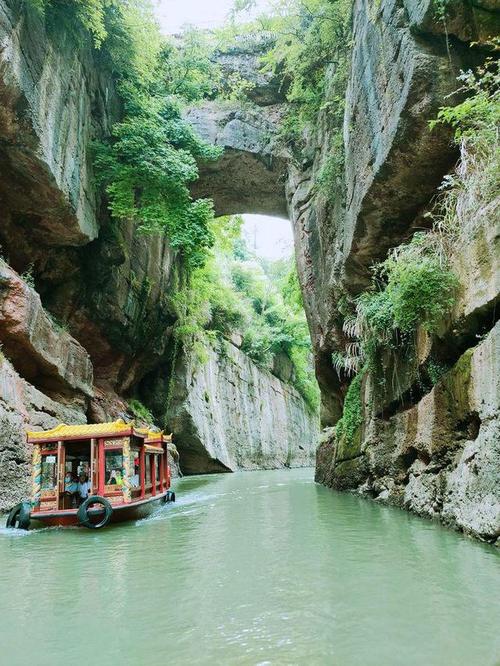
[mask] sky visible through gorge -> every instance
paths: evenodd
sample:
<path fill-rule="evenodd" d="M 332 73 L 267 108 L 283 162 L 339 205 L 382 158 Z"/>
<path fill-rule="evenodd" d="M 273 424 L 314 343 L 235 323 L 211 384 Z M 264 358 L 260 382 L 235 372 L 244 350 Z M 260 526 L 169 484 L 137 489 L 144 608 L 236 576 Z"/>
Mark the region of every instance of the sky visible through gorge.
<path fill-rule="evenodd" d="M 156 11 L 163 31 L 167 34 L 178 33 L 184 24 L 191 24 L 203 29 L 215 28 L 223 24 L 233 5 L 234 0 L 154 0 Z M 244 219 L 243 233 L 249 245 L 259 255 L 269 259 L 277 259 L 290 256 L 293 252 L 293 236 L 290 221 L 259 215 L 243 215 Z M 260 9 L 264 9 L 271 4 L 269 0 L 259 0 L 256 6 Z"/>

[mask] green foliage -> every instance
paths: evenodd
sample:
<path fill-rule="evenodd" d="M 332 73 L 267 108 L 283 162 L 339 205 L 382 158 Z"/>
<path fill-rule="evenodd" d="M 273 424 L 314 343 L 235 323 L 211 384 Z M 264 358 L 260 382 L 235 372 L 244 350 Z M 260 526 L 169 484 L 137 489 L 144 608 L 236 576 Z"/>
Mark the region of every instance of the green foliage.
<path fill-rule="evenodd" d="M 445 177 L 432 215 L 436 225 L 453 240 L 454 245 L 466 243 L 479 232 L 485 223 L 479 211 L 489 207 L 490 211 L 489 215 L 495 216 L 495 208 L 491 209 L 491 204 L 495 199 L 500 189 L 500 148 L 499 144 L 500 108 L 500 78 L 498 61 L 487 57 L 485 64 L 473 72 L 462 73 L 459 78 L 463 84 L 459 91 L 468 95 L 463 102 L 453 107 L 442 107 L 437 118 L 431 122 L 431 129 L 438 124 L 449 124 L 455 129 L 455 141 L 460 145 L 461 159 L 455 171 Z"/>
<path fill-rule="evenodd" d="M 180 39 L 171 38 L 166 44 L 163 54 L 163 70 L 171 93 L 184 100 L 192 102 L 205 98 L 212 98 L 218 94 L 222 76 L 220 69 L 214 62 L 213 57 L 215 42 L 212 34 L 192 27 L 187 27 L 183 32 Z"/>
<path fill-rule="evenodd" d="M 441 107 L 436 119 L 430 122 L 431 129 L 440 124 L 449 124 L 455 129 L 455 140 L 459 143 L 464 138 L 472 139 L 485 138 L 498 142 L 498 129 L 500 122 L 500 82 L 499 61 L 490 56 L 482 66 L 473 71 L 462 72 L 458 79 L 462 85 L 456 92 L 467 94 L 466 100 L 455 106 Z"/>
<path fill-rule="evenodd" d="M 111 139 L 95 144 L 95 166 L 98 179 L 106 191 L 111 215 L 117 219 L 133 218 L 142 232 L 165 231 L 173 248 L 180 251 L 191 269 L 202 264 L 213 241 L 208 225 L 213 216 L 212 202 L 204 199 L 193 201 L 188 187 L 198 176 L 197 162 L 218 159 L 221 149 L 203 143 L 181 116 L 181 104 L 202 97 L 212 89 L 210 64 L 199 34 L 195 37 L 188 33 L 181 45 L 166 40 L 161 36 L 150 0 L 29 0 L 35 10 L 43 13 L 55 36 L 72 34 L 77 49 L 87 40 L 100 50 L 99 57 L 114 73 L 124 109 L 123 119 L 113 126 Z"/>
<path fill-rule="evenodd" d="M 457 277 L 448 267 L 445 257 L 441 254 L 437 235 L 432 233 L 417 233 L 409 243 L 394 250 L 384 262 L 376 267 L 376 288 L 361 295 L 357 300 L 358 326 L 363 353 L 371 370 L 379 347 L 400 346 L 402 341 L 411 343 L 419 326 L 430 333 L 435 333 L 455 303 L 458 285 Z"/>
<path fill-rule="evenodd" d="M 171 38 L 167 41 L 163 54 L 163 68 L 171 93 L 184 101 L 192 103 L 202 99 L 235 100 L 244 100 L 246 92 L 254 85 L 237 72 L 226 71 L 217 60 L 217 54 L 228 47 L 234 46 L 234 35 L 226 35 L 224 29 L 215 32 L 198 29 L 192 26 L 187 26 L 179 37 Z"/>
<path fill-rule="evenodd" d="M 125 81 L 134 81 L 137 85 L 141 84 L 146 89 L 148 85 L 153 86 L 161 78 L 162 68 L 161 58 L 165 48 L 165 39 L 159 31 L 152 4 L 150 0 L 118 0 L 111 3 L 105 15 L 106 37 L 101 50 L 102 56 L 123 86 Z"/>
<path fill-rule="evenodd" d="M 192 350 L 202 363 L 206 358 L 206 348 L 210 345 L 217 346 L 220 340 L 236 334 L 242 337 L 241 350 L 259 366 L 271 370 L 276 356 L 282 353 L 289 358 L 293 367 L 292 382 L 312 408 L 316 409 L 319 402 L 319 393 L 312 371 L 310 341 L 305 316 L 297 300 L 298 282 L 291 262 L 278 262 L 278 266 L 264 262 L 266 270 L 261 266 L 258 259 L 249 252 L 241 238 L 242 218 L 236 216 L 227 218 L 218 218 L 210 223 L 210 229 L 216 239 L 215 244 L 204 266 L 194 270 L 186 287 L 172 298 L 179 320 L 176 329 L 176 335 L 184 347 Z M 285 284 L 287 293 L 281 292 Z"/>
<path fill-rule="evenodd" d="M 105 188 L 112 216 L 117 219 L 131 218 L 137 221 L 139 230 L 144 232 L 165 231 L 173 248 L 181 252 L 189 269 L 202 265 L 213 242 L 213 235 L 208 227 L 213 215 L 212 201 L 205 199 L 192 201 L 188 185 L 198 177 L 197 160 L 213 160 L 220 156 L 221 150 L 200 140 L 189 125 L 182 120 L 179 96 L 188 95 L 188 82 L 179 80 L 179 58 L 172 64 L 173 46 L 169 44 L 162 46 L 157 25 L 151 19 L 147 4 L 141 21 L 141 5 L 133 4 L 132 15 L 122 14 L 120 20 L 115 16 L 114 29 L 110 31 L 108 51 L 115 70 L 119 73 L 119 89 L 124 103 L 125 115 L 122 121 L 113 126 L 111 141 L 97 143 L 95 147 L 95 165 L 99 180 Z M 189 99 L 195 95 L 191 84 Z M 194 80 L 194 73 L 189 80 Z"/>
<path fill-rule="evenodd" d="M 54 26 L 63 24 L 66 29 L 71 31 L 75 37 L 79 37 L 78 32 L 82 31 L 88 33 L 91 37 L 94 45 L 99 48 L 107 37 L 106 20 L 106 14 L 109 9 L 120 6 L 119 0 L 28 0 L 28 4 L 46 17 L 48 24 Z"/>
<path fill-rule="evenodd" d="M 448 4 L 450 3 L 450 0 L 433 0 L 433 6 L 434 14 L 437 19 L 442 21 L 446 25 L 446 20 Z"/>
<path fill-rule="evenodd" d="M 216 342 L 219 336 L 228 335 L 236 328 L 244 325 L 245 313 L 240 300 L 232 287 L 229 278 L 225 275 L 220 257 L 231 251 L 233 239 L 239 236 L 242 220 L 238 217 L 212 219 L 209 225 L 209 229 L 216 241 L 216 246 L 210 253 L 204 264 L 192 272 L 186 285 L 172 297 L 172 303 L 179 319 L 175 329 L 176 339 L 187 349 L 195 350 L 201 362 L 207 359 L 203 348 L 212 342 Z"/>
<path fill-rule="evenodd" d="M 327 196 L 330 196 L 338 187 L 342 185 L 342 181 L 344 174 L 344 148 L 343 135 L 340 129 L 334 134 L 330 144 L 330 153 L 323 165 L 318 175 L 316 182 L 317 188 Z"/>
<path fill-rule="evenodd" d="M 363 377 L 365 373 L 364 368 L 352 381 L 347 391 L 344 402 L 342 417 L 337 423 L 335 432 L 338 439 L 344 438 L 351 444 L 359 428 L 363 422 L 363 414 L 362 393 L 361 393 Z"/>
<path fill-rule="evenodd" d="M 350 0 L 278 0 L 273 3 L 271 11 L 260 14 L 257 19 L 245 25 L 245 33 L 265 35 L 271 45 L 263 59 L 264 70 L 273 72 L 281 78 L 289 104 L 289 110 L 282 127 L 282 139 L 293 149 L 301 143 L 303 130 L 307 124 L 314 123 L 321 108 L 329 114 L 330 126 L 341 128 L 344 114 L 344 102 L 350 46 L 352 4 Z M 235 2 L 235 16 L 252 8 L 255 3 L 243 1 Z M 236 28 L 240 34 L 244 30 L 239 24 Z M 327 89 L 325 76 L 328 69 L 329 73 Z"/>
<path fill-rule="evenodd" d="M 429 237 L 423 232 L 414 235 L 412 242 L 393 251 L 387 260 L 382 265 L 380 274 L 387 279 L 385 313 L 392 309 L 394 327 L 405 333 L 412 333 L 419 325 L 430 333 L 436 332 L 445 317 L 454 305 L 458 283 L 456 276 L 446 266 L 443 259 L 427 241 Z M 380 318 L 377 314 L 375 318 L 380 325 Z"/>
<path fill-rule="evenodd" d="M 128 408 L 135 418 L 147 424 L 154 424 L 154 418 L 150 410 L 146 407 L 137 399 L 131 399 L 128 403 Z"/>
<path fill-rule="evenodd" d="M 198 177 L 196 157 L 208 159 L 217 157 L 219 152 L 202 143 L 180 118 L 179 112 L 166 97 L 141 95 L 143 102 L 140 106 L 136 104 L 137 98 L 129 99 L 129 113 L 124 120 L 113 127 L 113 143 L 96 145 L 95 164 L 100 180 L 106 187 L 111 213 L 116 219 L 133 218 L 138 222 L 140 231 L 165 230 L 173 248 L 181 250 L 191 268 L 201 265 L 214 239 L 207 225 L 213 215 L 212 201 L 204 199 L 192 201 L 187 185 Z"/>
<path fill-rule="evenodd" d="M 294 264 L 291 264 L 280 280 L 282 296 L 286 304 L 296 312 L 300 312 L 304 310 L 304 306 L 303 297 L 296 268 Z"/>
<path fill-rule="evenodd" d="M 23 281 L 29 286 L 32 288 L 35 288 L 35 284 L 34 267 L 33 263 L 28 266 L 28 267 L 26 271 L 20 276 Z"/>
<path fill-rule="evenodd" d="M 427 374 L 431 382 L 433 387 L 450 368 L 445 364 L 430 358 L 426 364 L 426 368 Z"/>

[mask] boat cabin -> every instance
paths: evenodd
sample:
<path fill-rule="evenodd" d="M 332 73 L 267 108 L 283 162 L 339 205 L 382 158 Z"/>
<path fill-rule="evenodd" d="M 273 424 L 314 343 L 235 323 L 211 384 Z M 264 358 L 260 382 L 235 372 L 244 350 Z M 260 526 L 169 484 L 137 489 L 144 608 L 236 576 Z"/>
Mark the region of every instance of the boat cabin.
<path fill-rule="evenodd" d="M 170 469 L 167 446 L 171 439 L 171 435 L 135 427 L 134 423 L 127 423 L 120 420 L 110 423 L 83 425 L 59 425 L 51 430 L 27 433 L 27 441 L 33 446 L 32 461 L 32 501 L 33 513 L 64 511 L 74 511 L 77 505 L 76 490 L 78 480 L 89 483 L 89 494 L 104 497 L 116 508 L 157 499 L 165 495 L 170 487 Z"/>

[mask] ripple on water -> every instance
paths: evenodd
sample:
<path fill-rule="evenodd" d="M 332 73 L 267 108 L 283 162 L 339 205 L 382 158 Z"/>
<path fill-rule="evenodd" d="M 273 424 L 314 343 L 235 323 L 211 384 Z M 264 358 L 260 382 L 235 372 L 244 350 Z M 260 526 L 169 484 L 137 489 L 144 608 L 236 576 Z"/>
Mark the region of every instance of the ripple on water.
<path fill-rule="evenodd" d="M 175 482 L 177 503 L 164 505 L 148 519 L 95 532 L 78 529 L 47 528 L 28 532 L 0 528 L 0 593 L 2 654 L 9 666 L 62 666 L 83 659 L 99 666 L 115 666 L 118 661 L 131 666 L 158 661 L 158 655 L 175 664 L 312 664 L 425 666 L 494 664 L 500 653 L 497 628 L 500 624 L 498 558 L 494 550 L 403 512 L 346 494 L 334 493 L 313 483 L 311 470 L 282 470 L 185 479 Z"/>

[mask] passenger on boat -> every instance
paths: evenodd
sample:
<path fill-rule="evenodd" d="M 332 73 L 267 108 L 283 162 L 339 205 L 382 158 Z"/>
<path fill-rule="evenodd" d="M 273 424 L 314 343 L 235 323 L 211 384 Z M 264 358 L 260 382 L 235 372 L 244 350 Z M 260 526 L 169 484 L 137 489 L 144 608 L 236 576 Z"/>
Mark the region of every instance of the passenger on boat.
<path fill-rule="evenodd" d="M 67 470 L 65 478 L 64 489 L 65 493 L 69 496 L 70 500 L 72 506 L 75 506 L 77 502 L 78 486 L 77 480 L 75 475 L 71 472 Z"/>
<path fill-rule="evenodd" d="M 77 486 L 78 503 L 79 505 L 83 503 L 91 493 L 91 484 L 86 474 L 81 473 L 79 479 Z"/>
<path fill-rule="evenodd" d="M 106 485 L 115 485 L 116 483 L 116 472 L 115 470 L 111 470 L 109 478 Z"/>

